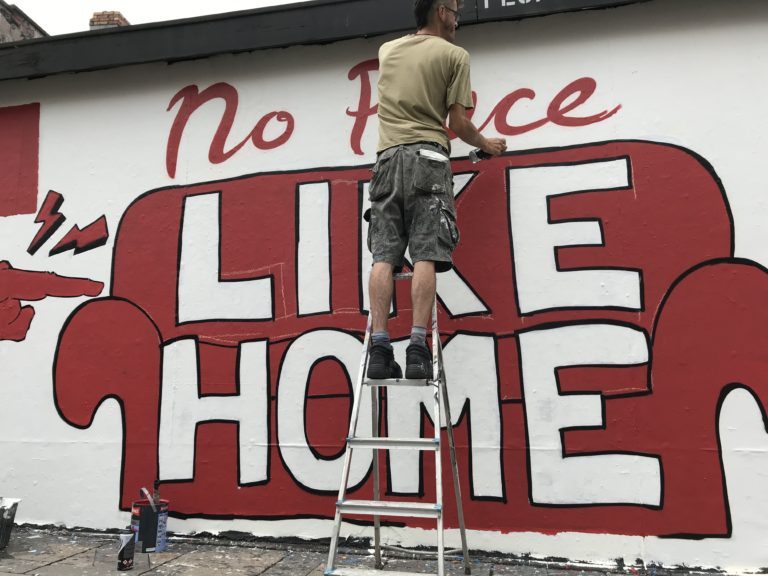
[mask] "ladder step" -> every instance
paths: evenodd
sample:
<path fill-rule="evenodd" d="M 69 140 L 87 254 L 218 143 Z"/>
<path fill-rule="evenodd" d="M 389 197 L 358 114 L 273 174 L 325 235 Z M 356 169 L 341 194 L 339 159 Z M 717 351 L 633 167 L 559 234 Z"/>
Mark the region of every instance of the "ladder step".
<path fill-rule="evenodd" d="M 324 572 L 324 576 L 425 576 L 421 573 L 396 571 L 376 570 L 363 568 L 354 568 L 336 567 L 332 570 Z"/>
<path fill-rule="evenodd" d="M 440 445 L 439 439 L 434 438 L 395 438 L 381 437 L 377 438 L 358 437 L 348 438 L 348 442 L 352 448 L 395 449 L 439 450 Z"/>
<path fill-rule="evenodd" d="M 408 386 L 421 387 L 430 385 L 433 381 L 430 379 L 406 379 L 364 379 L 363 384 L 367 386 L 377 386 L 381 387 L 386 386 Z"/>
<path fill-rule="evenodd" d="M 403 273 L 399 273 L 393 274 L 393 278 L 395 281 L 402 280 L 410 280 L 414 277 L 412 272 L 401 272 Z"/>
<path fill-rule="evenodd" d="M 387 501 L 345 500 L 337 503 L 337 508 L 344 514 L 359 514 L 376 515 L 432 518 L 436 518 L 440 517 L 442 508 L 439 504 L 431 503 L 405 502 Z"/>

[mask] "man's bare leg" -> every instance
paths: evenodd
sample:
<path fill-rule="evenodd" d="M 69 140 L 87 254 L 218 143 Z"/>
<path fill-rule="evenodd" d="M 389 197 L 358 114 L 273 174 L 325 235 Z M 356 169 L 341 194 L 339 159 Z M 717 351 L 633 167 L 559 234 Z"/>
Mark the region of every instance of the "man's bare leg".
<path fill-rule="evenodd" d="M 393 351 L 387 331 L 388 316 L 390 311 L 393 291 L 393 265 L 386 263 L 374 263 L 369 280 L 369 296 L 371 312 L 372 334 L 371 346 L 367 374 L 368 378 L 375 379 L 402 378 L 402 371 L 399 365 L 395 362 Z"/>
<path fill-rule="evenodd" d="M 412 285 L 413 326 L 428 328 L 429 325 L 436 291 L 436 275 L 434 262 L 428 261 L 420 261 L 415 264 Z"/>
<path fill-rule="evenodd" d="M 369 280 L 369 296 L 372 319 L 372 328 L 373 332 L 382 332 L 387 330 L 387 326 L 391 305 L 393 290 L 393 265 L 385 262 L 378 262 L 373 265 Z"/>
<path fill-rule="evenodd" d="M 412 285 L 413 326 L 411 336 L 411 342 L 406 351 L 406 378 L 415 379 L 432 378 L 432 359 L 425 340 L 427 327 L 429 326 L 436 288 L 436 276 L 434 262 L 423 261 L 415 263 Z"/>

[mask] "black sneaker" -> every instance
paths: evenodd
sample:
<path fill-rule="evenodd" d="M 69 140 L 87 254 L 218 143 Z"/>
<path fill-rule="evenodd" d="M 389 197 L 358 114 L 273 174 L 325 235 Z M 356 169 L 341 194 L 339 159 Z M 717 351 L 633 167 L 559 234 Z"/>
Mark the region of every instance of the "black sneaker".
<path fill-rule="evenodd" d="M 368 363 L 367 376 L 370 379 L 385 379 L 402 378 L 402 369 L 394 359 L 394 354 L 393 350 L 390 346 L 379 344 L 375 344 L 371 346 Z"/>
<path fill-rule="evenodd" d="M 411 344 L 407 347 L 406 354 L 406 379 L 432 379 L 433 373 L 433 366 L 431 353 L 425 346 L 418 344 Z"/>

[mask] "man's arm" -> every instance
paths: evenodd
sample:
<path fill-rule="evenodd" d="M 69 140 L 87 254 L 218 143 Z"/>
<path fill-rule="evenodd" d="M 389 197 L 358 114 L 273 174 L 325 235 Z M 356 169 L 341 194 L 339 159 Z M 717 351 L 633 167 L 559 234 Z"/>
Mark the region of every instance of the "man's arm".
<path fill-rule="evenodd" d="M 466 108 L 460 104 L 456 103 L 449 108 L 449 117 L 448 119 L 449 127 L 461 140 L 472 146 L 479 148 L 485 152 L 494 156 L 498 156 L 506 150 L 506 140 L 501 138 L 485 138 L 474 125 L 466 116 Z"/>

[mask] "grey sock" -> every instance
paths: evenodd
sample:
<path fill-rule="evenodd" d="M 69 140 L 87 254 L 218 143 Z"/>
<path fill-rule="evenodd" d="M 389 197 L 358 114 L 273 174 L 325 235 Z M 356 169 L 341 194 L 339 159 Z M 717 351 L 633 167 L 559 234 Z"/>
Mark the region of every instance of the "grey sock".
<path fill-rule="evenodd" d="M 427 331 L 425 327 L 413 326 L 411 331 L 410 342 L 412 344 L 417 344 L 426 347 L 426 337 Z"/>
<path fill-rule="evenodd" d="M 379 332 L 372 332 L 372 345 L 383 345 L 387 346 L 391 348 L 390 337 L 388 331 L 383 331 Z"/>

